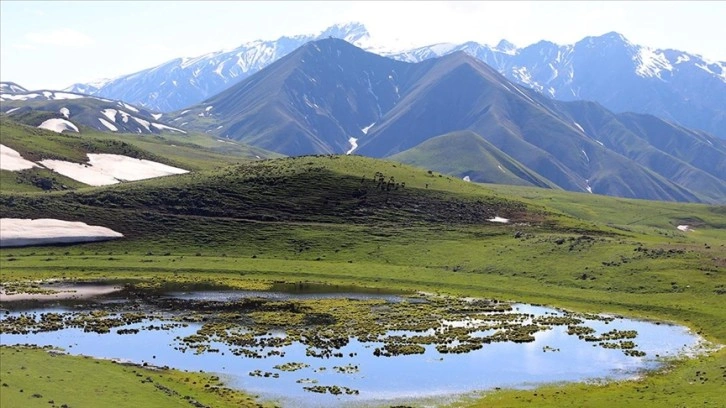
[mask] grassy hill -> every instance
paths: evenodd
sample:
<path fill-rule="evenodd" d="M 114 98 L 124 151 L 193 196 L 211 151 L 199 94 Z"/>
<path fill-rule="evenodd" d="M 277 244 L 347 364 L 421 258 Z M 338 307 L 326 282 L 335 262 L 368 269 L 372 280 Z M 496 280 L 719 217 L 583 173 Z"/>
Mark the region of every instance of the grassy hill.
<path fill-rule="evenodd" d="M 245 161 L 276 157 L 281 157 L 277 154 L 231 141 L 226 141 L 198 134 L 184 135 L 165 134 L 161 135 L 109 134 L 85 128 L 83 134 L 69 133 L 57 133 L 22 124 L 3 116 L 0 120 L 0 143 L 17 151 L 25 158 L 32 161 L 47 159 L 63 160 L 78 163 L 87 163 L 87 153 L 105 153 L 125 155 L 136 158 L 150 160 L 190 170 L 206 169 Z M 73 189 L 86 186 L 81 183 L 44 168 L 35 168 L 18 172 L 0 170 L 0 191 L 31 191 Z"/>
<path fill-rule="evenodd" d="M 430 139 L 415 147 L 390 157 L 390 159 L 424 168 L 429 168 L 445 174 L 449 174 L 461 177 L 469 176 L 473 180 L 488 183 L 533 186 L 560 189 L 556 185 L 521 164 L 494 146 L 476 133 L 469 131 L 459 131 L 450 133 Z"/>
<path fill-rule="evenodd" d="M 726 207 L 626 199 L 537 188 L 468 183 L 454 177 L 393 162 L 355 156 L 308 156 L 248 162 L 212 169 L 202 169 L 188 174 L 106 187 L 47 193 L 0 193 L 0 211 L 4 217 L 52 217 L 110 227 L 125 234 L 125 239 L 80 245 L 1 249 L 2 282 L 50 278 L 177 280 L 212 281 L 231 286 L 260 282 L 321 282 L 504 299 L 543 304 L 589 312 L 603 312 L 675 322 L 686 325 L 714 343 L 726 343 L 726 313 L 723 308 L 725 288 Z M 522 391 L 503 390 L 456 402 L 460 405 L 499 406 L 547 405 L 554 406 L 607 406 L 616 400 L 624 406 L 673 406 L 716 405 L 721 399 L 725 381 L 726 352 L 722 349 L 696 359 L 670 362 L 666 370 L 648 374 L 636 381 L 613 382 L 606 385 L 577 384 Z M 511 219 L 507 225 L 486 221 L 494 215 Z M 694 229 L 686 233 L 675 228 L 684 223 Z M 56 364 L 49 356 L 34 364 Z M 115 396 L 106 396 L 104 402 L 117 403 Z"/>

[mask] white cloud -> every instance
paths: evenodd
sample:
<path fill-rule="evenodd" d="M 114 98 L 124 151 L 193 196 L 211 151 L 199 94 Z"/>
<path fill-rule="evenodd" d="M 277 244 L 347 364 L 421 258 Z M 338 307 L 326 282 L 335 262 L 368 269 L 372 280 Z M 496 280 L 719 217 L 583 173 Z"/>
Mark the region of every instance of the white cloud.
<path fill-rule="evenodd" d="M 25 35 L 26 40 L 36 44 L 72 47 L 82 47 L 94 44 L 94 40 L 85 34 L 73 29 L 67 28 L 60 28 L 60 29 L 29 33 Z"/>

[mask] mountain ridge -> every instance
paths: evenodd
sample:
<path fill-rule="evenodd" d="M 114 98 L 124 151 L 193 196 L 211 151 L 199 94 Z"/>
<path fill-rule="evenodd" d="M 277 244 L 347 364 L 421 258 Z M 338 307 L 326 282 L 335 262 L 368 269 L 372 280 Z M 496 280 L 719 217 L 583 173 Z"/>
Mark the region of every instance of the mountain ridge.
<path fill-rule="evenodd" d="M 466 53 L 458 52 L 416 63 L 406 63 L 367 52 L 342 40 L 326 39 L 309 43 L 224 92 L 184 111 L 171 114 L 172 123 L 290 155 L 354 153 L 374 157 L 389 157 L 415 147 L 434 137 L 458 131 L 472 131 L 530 171 L 569 191 L 583 191 L 620 196 L 685 201 L 723 201 L 726 196 L 726 182 L 720 172 L 726 160 L 725 142 L 701 132 L 691 131 L 645 115 L 629 114 L 621 117 L 594 102 L 558 102 L 523 86 L 514 84 L 490 66 Z M 658 147 L 658 133 L 670 132 Z M 712 158 L 695 166 L 699 156 Z"/>
<path fill-rule="evenodd" d="M 544 39 L 520 49 L 503 38 L 495 47 L 473 41 L 458 44 L 441 43 L 400 51 L 388 50 L 374 42 L 363 24 L 354 22 L 334 25 L 314 34 L 281 37 L 276 40 L 257 40 L 245 43 L 232 50 L 221 50 L 190 58 L 178 58 L 138 72 L 116 78 L 69 86 L 67 90 L 121 100 L 152 110 L 170 112 L 198 103 L 226 89 L 309 41 L 332 37 L 343 39 L 372 52 L 403 61 L 416 62 L 458 51 L 463 51 L 487 63 L 511 80 L 552 98 L 560 100 L 595 100 L 616 113 L 628 112 L 649 113 L 726 139 L 726 62 L 709 60 L 699 55 L 672 49 L 660 49 L 634 44 L 617 32 L 588 36 L 574 43 L 561 45 Z"/>

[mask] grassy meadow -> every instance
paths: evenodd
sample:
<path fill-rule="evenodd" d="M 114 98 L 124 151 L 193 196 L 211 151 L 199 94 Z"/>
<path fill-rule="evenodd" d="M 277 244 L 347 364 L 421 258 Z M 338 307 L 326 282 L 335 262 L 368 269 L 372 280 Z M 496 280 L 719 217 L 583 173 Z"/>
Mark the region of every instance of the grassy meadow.
<path fill-rule="evenodd" d="M 128 138 L 128 144 L 141 153 L 166 158 L 166 163 L 196 170 L 189 174 L 105 187 L 31 193 L 3 180 L 0 196 L 1 217 L 75 220 L 108 227 L 125 234 L 123 239 L 99 243 L 0 249 L 1 282 L 7 284 L 42 279 L 100 279 L 213 282 L 239 288 L 278 282 L 313 282 L 429 292 L 543 304 L 583 312 L 610 313 L 687 325 L 714 345 L 726 344 L 726 248 L 726 207 L 624 199 L 535 188 L 467 183 L 445 175 L 392 162 L 353 156 L 315 156 L 254 161 L 229 158 L 225 167 L 206 165 L 219 153 L 202 150 L 167 157 L 169 144 L 151 147 L 154 141 Z M 666 368 L 633 381 L 592 384 L 547 385 L 533 390 L 498 390 L 457 400 L 456 406 L 719 406 L 726 383 L 726 351 L 719 349 L 697 357 L 668 362 Z M 0 405 L 66 403 L 59 385 L 61 380 L 74 383 L 74 394 L 94 393 L 96 404 L 126 406 L 128 395 L 113 387 L 119 385 L 139 396 L 139 406 L 175 406 L 181 399 L 167 398 L 137 377 L 139 369 L 70 356 L 53 357 L 39 350 L 2 348 L 2 382 L 22 384 L 25 396 L 2 388 Z M 248 397 L 237 393 L 220 394 L 178 381 L 181 374 L 172 370 L 153 373 L 154 381 L 212 406 L 230 406 Z M 93 382 L 79 381 L 86 369 L 98 373 Z M 496 216 L 511 219 L 507 224 L 487 221 Z M 24 153 L 32 157 L 34 147 L 26 141 Z M 687 223 L 694 230 L 685 232 L 676 228 Z M 90 406 L 79 399 L 69 406 Z M 62 373 L 65 366 L 73 367 L 72 373 Z M 44 397 L 31 399 L 35 390 Z"/>

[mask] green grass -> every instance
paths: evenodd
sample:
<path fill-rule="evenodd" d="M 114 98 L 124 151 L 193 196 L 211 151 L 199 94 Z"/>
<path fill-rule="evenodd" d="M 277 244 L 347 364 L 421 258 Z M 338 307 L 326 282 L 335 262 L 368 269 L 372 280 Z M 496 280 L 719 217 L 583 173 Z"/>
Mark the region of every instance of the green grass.
<path fill-rule="evenodd" d="M 1 281 L 55 278 L 201 280 L 240 285 L 263 281 L 308 281 L 486 297 L 557 306 L 578 311 L 613 313 L 684 324 L 714 343 L 726 344 L 726 312 L 723 307 L 726 285 L 724 249 L 726 242 L 726 211 L 724 207 L 623 199 L 542 189 L 474 184 L 400 164 L 358 157 L 323 156 L 261 161 L 136 183 L 100 188 L 42 194 L 0 194 L 0 210 L 5 217 L 55 217 L 111 227 L 125 234 L 122 240 L 80 245 L 0 249 Z M 694 359 L 674 362 L 666 370 L 645 375 L 642 380 L 598 385 L 547 386 L 533 391 L 499 391 L 459 403 L 486 406 L 552 405 L 601 406 L 614 400 L 621 406 L 670 406 L 717 405 L 723 386 L 722 367 L 726 366 L 726 354 L 721 351 Z M 382 188 L 374 174 L 383 174 L 386 186 L 391 176 L 400 187 Z M 495 224 L 485 220 L 495 214 L 513 219 L 510 224 Z M 685 234 L 675 227 L 685 222 L 696 230 Z M 695 372 L 706 372 L 708 380 L 693 381 Z M 48 356 L 43 364 L 55 364 Z"/>
<path fill-rule="evenodd" d="M 3 407 L 88 407 L 107 406 L 111 402 L 118 407 L 190 407 L 190 401 L 198 401 L 206 406 L 223 407 L 258 407 L 252 398 L 236 392 L 231 392 L 218 386 L 219 382 L 211 376 L 165 369 L 157 370 L 119 364 L 106 360 L 99 360 L 81 356 L 51 355 L 46 350 L 20 347 L 0 347 L 1 374 L 0 403 Z"/>

